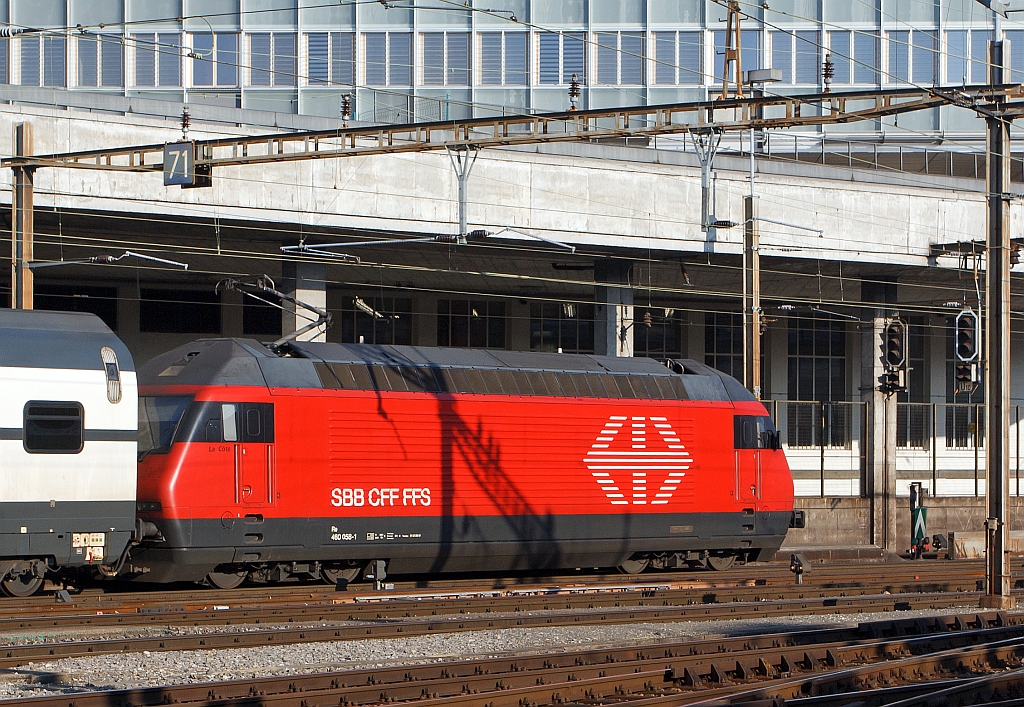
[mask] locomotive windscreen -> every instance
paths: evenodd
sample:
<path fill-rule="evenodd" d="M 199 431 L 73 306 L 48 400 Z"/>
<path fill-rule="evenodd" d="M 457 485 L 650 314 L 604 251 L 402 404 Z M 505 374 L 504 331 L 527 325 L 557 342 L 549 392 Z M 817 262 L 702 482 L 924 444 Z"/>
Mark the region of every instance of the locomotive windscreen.
<path fill-rule="evenodd" d="M 150 453 L 165 453 L 169 451 L 177 427 L 185 410 L 195 396 L 181 395 L 173 396 L 139 396 L 139 421 L 138 454 L 140 460 Z"/>

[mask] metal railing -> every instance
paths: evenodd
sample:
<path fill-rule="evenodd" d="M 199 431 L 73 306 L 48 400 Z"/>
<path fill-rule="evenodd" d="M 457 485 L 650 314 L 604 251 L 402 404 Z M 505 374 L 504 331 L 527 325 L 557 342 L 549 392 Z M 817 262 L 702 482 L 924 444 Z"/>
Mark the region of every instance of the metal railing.
<path fill-rule="evenodd" d="M 983 404 L 899 403 L 896 407 L 896 443 L 892 452 L 896 468 L 896 493 L 907 497 L 911 483 L 920 482 L 932 496 L 980 496 L 985 494 L 985 412 Z M 772 400 L 764 402 L 779 430 L 780 438 L 792 471 L 796 495 L 825 497 L 860 496 L 867 492 L 866 444 L 870 408 L 867 402 L 820 402 Z M 1021 495 L 1021 451 L 1024 426 L 1021 422 L 1022 405 L 1011 407 L 1010 441 L 1010 495 Z"/>
<path fill-rule="evenodd" d="M 863 443 L 867 421 L 867 404 L 859 402 L 824 402 L 771 400 L 765 403 L 780 433 L 780 439 L 793 473 L 796 494 L 800 496 L 859 496 L 864 492 L 865 447 Z"/>

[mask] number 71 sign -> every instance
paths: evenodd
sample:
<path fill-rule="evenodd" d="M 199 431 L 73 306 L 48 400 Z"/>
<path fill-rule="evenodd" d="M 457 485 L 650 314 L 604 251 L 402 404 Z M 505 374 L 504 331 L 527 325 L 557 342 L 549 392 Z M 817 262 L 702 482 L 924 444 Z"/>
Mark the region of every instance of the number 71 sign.
<path fill-rule="evenodd" d="M 166 144 L 163 153 L 163 181 L 165 186 L 173 185 L 190 186 L 195 183 L 195 146 L 193 142 L 182 142 Z"/>

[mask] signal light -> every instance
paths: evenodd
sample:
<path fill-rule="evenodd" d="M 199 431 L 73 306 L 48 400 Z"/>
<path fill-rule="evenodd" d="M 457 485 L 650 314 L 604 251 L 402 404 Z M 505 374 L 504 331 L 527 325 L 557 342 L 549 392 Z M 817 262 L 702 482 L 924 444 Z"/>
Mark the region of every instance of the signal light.
<path fill-rule="evenodd" d="M 955 352 L 956 358 L 959 362 L 970 363 L 977 361 L 979 357 L 978 343 L 979 335 L 979 318 L 971 309 L 965 309 L 956 316 L 955 323 Z"/>
<path fill-rule="evenodd" d="M 977 385 L 978 379 L 978 366 L 974 363 L 957 363 L 955 369 L 955 387 L 956 393 L 968 394 L 973 393 Z"/>
<path fill-rule="evenodd" d="M 901 320 L 891 320 L 886 326 L 884 334 L 884 361 L 887 368 L 894 370 L 901 369 L 906 361 L 906 326 Z"/>

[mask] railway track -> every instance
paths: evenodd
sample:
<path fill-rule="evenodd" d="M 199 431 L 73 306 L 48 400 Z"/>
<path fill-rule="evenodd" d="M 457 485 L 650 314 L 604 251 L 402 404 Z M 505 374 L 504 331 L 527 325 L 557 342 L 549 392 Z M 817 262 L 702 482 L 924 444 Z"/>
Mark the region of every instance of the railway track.
<path fill-rule="evenodd" d="M 42 595 L 26 599 L 0 599 L 0 616 L 23 619 L 64 616 L 76 613 L 94 616 L 135 615 L 140 624 L 151 623 L 143 615 L 153 618 L 163 613 L 165 620 L 175 623 L 191 610 L 226 606 L 232 609 L 318 603 L 361 602 L 408 597 L 466 596 L 551 594 L 589 591 L 596 587 L 648 587 L 690 592 L 695 597 L 700 589 L 722 601 L 734 600 L 751 600 L 767 594 L 751 587 L 772 588 L 779 598 L 813 596 L 818 591 L 858 593 L 924 591 L 979 590 L 985 568 L 981 562 L 968 561 L 952 564 L 946 561 L 880 565 L 846 564 L 816 566 L 805 577 L 803 588 L 794 588 L 793 576 L 786 567 L 768 565 L 742 568 L 725 572 L 661 573 L 629 577 L 621 574 L 603 575 L 414 581 L 397 583 L 394 590 L 382 593 L 354 584 L 349 592 L 341 593 L 326 585 L 302 584 L 247 587 L 234 590 L 195 589 L 142 591 L 105 591 L 93 588 L 72 596 L 67 603 L 55 603 L 53 596 Z M 1019 583 L 1024 586 L 1024 572 Z"/>
<path fill-rule="evenodd" d="M 157 705 L 313 707 L 414 703 L 418 706 L 511 707 L 577 704 L 638 706 L 735 704 L 764 705 L 773 700 L 810 707 L 840 706 L 851 703 L 884 705 L 900 700 L 924 700 L 919 704 L 940 704 L 931 693 L 962 698 L 978 694 L 992 699 L 1019 690 L 1024 681 L 1024 617 L 991 612 L 965 615 L 868 623 L 857 627 L 579 651 L 314 674 L 33 698 L 30 703 L 43 707 L 148 707 Z"/>
<path fill-rule="evenodd" d="M 163 651 L 226 649 L 259 646 L 401 637 L 497 629 L 692 621 L 728 620 L 822 614 L 841 614 L 946 608 L 977 604 L 979 592 L 965 592 L 861 595 L 674 605 L 661 601 L 649 606 L 638 601 L 595 607 L 592 596 L 577 596 L 581 601 L 550 601 L 545 596 L 540 603 L 522 605 L 514 603 L 499 605 L 506 611 L 486 610 L 478 604 L 469 604 L 475 611 L 448 605 L 450 612 L 444 613 L 427 602 L 400 602 L 393 605 L 368 607 L 373 616 L 343 608 L 350 613 L 305 614 L 305 627 L 206 632 L 182 635 L 101 640 L 28 643 L 0 647 L 0 667 L 13 667 L 29 663 L 73 657 Z"/>

